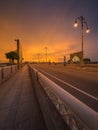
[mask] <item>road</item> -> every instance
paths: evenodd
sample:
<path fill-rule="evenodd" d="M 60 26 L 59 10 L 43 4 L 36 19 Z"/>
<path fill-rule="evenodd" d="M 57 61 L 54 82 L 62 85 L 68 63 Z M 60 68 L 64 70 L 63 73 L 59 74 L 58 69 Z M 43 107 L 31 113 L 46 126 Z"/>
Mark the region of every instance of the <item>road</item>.
<path fill-rule="evenodd" d="M 64 89 L 83 102 L 90 107 L 95 111 L 98 112 L 98 72 L 92 71 L 86 71 L 86 70 L 82 68 L 83 69 L 68 69 L 68 67 L 64 66 L 54 65 L 36 64 L 37 65 L 32 65 L 32 67 L 36 68 L 38 70 L 48 77 L 50 79 L 59 85 Z"/>

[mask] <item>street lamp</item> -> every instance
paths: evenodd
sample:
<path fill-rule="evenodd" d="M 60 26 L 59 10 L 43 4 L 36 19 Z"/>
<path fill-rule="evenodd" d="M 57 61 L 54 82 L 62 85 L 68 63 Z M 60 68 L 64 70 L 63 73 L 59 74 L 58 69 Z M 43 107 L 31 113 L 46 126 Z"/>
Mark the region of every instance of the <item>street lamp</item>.
<path fill-rule="evenodd" d="M 77 27 L 78 25 L 78 19 L 80 21 L 81 25 L 81 41 L 82 39 L 81 45 L 82 49 L 81 47 L 82 55 L 82 63 L 83 65 L 84 52 L 84 31 L 83 33 L 84 27 L 84 23 L 86 26 L 86 33 L 89 33 L 90 31 L 88 27 L 87 23 L 84 18 L 85 17 L 81 16 L 76 18 L 74 23 L 74 27 Z"/>

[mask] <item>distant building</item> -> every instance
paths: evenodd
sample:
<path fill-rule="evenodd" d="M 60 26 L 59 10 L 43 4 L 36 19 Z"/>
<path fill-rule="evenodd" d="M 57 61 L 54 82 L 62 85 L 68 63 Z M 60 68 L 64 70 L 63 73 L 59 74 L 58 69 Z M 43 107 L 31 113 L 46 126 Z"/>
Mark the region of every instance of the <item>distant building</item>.
<path fill-rule="evenodd" d="M 72 64 L 77 63 L 75 64 L 80 64 L 82 62 L 83 58 L 83 52 L 81 51 L 79 52 L 77 52 L 70 54 L 70 63 Z"/>

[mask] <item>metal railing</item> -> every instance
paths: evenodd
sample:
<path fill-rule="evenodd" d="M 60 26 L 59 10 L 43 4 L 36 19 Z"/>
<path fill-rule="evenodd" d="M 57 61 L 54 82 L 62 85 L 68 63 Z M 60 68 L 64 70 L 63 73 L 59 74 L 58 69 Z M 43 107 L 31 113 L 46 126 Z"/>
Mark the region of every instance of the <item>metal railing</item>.
<path fill-rule="evenodd" d="M 18 70 L 18 66 L 16 65 L 12 65 L 10 66 L 0 67 L 0 81 L 8 76 L 12 73 L 16 72 Z"/>
<path fill-rule="evenodd" d="M 71 130 L 97 130 L 98 128 L 98 113 L 93 110 L 89 107 L 79 100 L 63 89 L 58 85 L 46 77 L 46 76 L 39 72 L 35 69 L 33 68 L 32 70 L 34 71 L 35 75 L 36 76 L 38 81 L 39 81 L 41 85 L 44 89 L 48 95 L 49 97 L 55 105 L 58 110 L 62 116 L 66 123 L 67 123 Z"/>

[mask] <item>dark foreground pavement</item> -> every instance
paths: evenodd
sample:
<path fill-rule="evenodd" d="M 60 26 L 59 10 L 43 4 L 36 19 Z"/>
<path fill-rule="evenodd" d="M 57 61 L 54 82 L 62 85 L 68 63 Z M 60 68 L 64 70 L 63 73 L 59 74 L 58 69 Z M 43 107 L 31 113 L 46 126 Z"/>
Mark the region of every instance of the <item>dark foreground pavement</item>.
<path fill-rule="evenodd" d="M 68 126 L 66 124 L 57 110 L 54 106 L 50 99 L 48 97 L 44 90 L 42 88 L 34 74 L 32 70 L 26 66 L 24 66 L 24 67 L 8 79 L 1 84 L 0 85 L 0 130 L 69 130 Z"/>
<path fill-rule="evenodd" d="M 0 85 L 0 130 L 46 130 L 44 121 L 43 120 L 42 114 L 40 110 L 39 105 L 36 98 L 33 87 L 31 86 L 33 86 L 30 79 L 28 69 L 26 65 L 24 68 L 23 68 L 18 72 L 14 75 L 8 80 Z"/>

